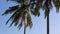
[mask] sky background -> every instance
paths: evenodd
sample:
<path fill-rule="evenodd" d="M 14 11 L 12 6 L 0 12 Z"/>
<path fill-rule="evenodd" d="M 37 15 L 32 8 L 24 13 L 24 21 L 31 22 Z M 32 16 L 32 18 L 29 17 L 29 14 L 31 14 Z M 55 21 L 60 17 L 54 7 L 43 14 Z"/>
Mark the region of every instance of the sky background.
<path fill-rule="evenodd" d="M 8 20 L 11 15 L 12 14 L 9 14 L 5 16 L 1 16 L 2 12 L 3 14 L 5 10 L 9 8 L 8 7 L 16 5 L 16 3 L 14 2 L 8 2 L 5 0 L 0 0 L 0 34 L 24 34 L 24 25 L 20 30 L 19 32 L 18 29 L 16 26 L 11 26 L 13 27 L 9 28 L 10 21 L 7 25 L 5 24 L 7 20 Z M 26 34 L 46 34 L 46 19 L 44 17 L 44 12 L 41 8 L 40 13 L 42 14 L 38 17 L 36 17 L 32 15 L 33 27 L 31 29 L 28 27 L 27 26 Z M 56 10 L 54 6 L 53 7 L 50 12 L 50 34 L 60 34 L 60 12 L 58 13 L 56 13 Z"/>

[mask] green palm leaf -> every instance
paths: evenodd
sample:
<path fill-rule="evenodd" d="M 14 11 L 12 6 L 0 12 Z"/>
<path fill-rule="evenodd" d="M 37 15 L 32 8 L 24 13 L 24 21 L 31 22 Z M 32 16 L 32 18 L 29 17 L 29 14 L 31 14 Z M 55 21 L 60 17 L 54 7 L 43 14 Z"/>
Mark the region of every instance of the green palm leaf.
<path fill-rule="evenodd" d="M 32 24 L 33 26 L 30 14 L 28 12 L 27 22 L 27 26 L 31 26 L 29 27 L 32 28 Z"/>
<path fill-rule="evenodd" d="M 6 10 L 2 15 L 8 14 L 16 11 L 19 7 L 17 4 L 16 6 L 10 7 L 8 7 L 10 8 Z"/>
<path fill-rule="evenodd" d="M 58 0 L 53 0 L 53 2 L 55 6 L 57 11 L 55 12 L 59 12 L 60 5 L 60 1 Z"/>

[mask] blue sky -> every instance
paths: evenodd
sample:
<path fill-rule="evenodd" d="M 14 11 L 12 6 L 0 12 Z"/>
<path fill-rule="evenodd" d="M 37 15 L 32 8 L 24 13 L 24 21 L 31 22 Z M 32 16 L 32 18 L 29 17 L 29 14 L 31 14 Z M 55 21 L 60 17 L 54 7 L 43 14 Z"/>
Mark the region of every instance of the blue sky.
<path fill-rule="evenodd" d="M 9 28 L 10 21 L 6 26 L 5 23 L 7 20 L 7 19 L 12 15 L 10 14 L 6 16 L 1 16 L 2 12 L 3 14 L 5 10 L 8 9 L 9 6 L 13 6 L 17 4 L 14 2 L 8 2 L 5 0 L 0 0 L 0 34 L 23 34 L 24 30 L 24 25 L 20 30 L 19 32 L 18 29 L 16 26 L 11 26 L 13 27 Z M 44 11 L 42 9 L 40 10 L 41 14 L 40 17 L 36 17 L 32 15 L 33 27 L 31 29 L 28 27 L 27 26 L 26 34 L 46 34 L 46 19 L 44 17 Z M 56 10 L 54 6 L 52 10 L 51 8 L 50 17 L 50 34 L 60 34 L 60 12 L 58 13 L 56 13 Z"/>

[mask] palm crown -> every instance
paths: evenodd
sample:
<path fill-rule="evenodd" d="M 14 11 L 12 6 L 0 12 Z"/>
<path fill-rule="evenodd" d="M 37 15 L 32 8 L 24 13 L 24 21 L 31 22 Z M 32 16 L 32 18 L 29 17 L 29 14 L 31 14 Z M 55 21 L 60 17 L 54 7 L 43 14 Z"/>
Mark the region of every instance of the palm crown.
<path fill-rule="evenodd" d="M 8 7 L 10 8 L 6 10 L 2 15 L 9 14 L 9 13 L 13 13 L 13 15 L 7 20 L 6 25 L 11 19 L 12 23 L 10 24 L 10 28 L 14 22 L 15 27 L 16 26 L 18 25 L 19 30 L 22 26 L 24 23 L 24 34 L 25 34 L 26 28 L 28 26 L 31 28 L 33 24 L 32 23 L 31 18 L 31 14 L 29 13 L 31 13 L 36 16 L 39 16 L 39 12 L 36 8 L 33 10 L 37 10 L 35 11 L 34 11 L 30 9 L 34 7 L 30 6 L 31 5 L 27 3 L 29 2 L 25 0 L 13 0 L 19 3 L 21 3 L 21 5 L 17 5 L 10 7 Z M 31 11 L 30 12 L 30 10 L 31 10 Z M 20 21 L 20 22 L 19 23 L 19 21 Z"/>
<path fill-rule="evenodd" d="M 40 16 L 39 8 L 40 9 L 41 7 L 44 11 L 45 9 L 45 16 L 46 18 L 49 14 L 50 10 L 52 7 L 52 1 L 58 11 L 60 6 L 60 1 L 58 0 L 11 0 L 9 1 L 14 1 L 20 4 L 15 6 L 9 7 L 10 8 L 6 10 L 2 15 L 9 14 L 9 13 L 13 13 L 13 15 L 7 20 L 6 25 L 11 19 L 12 21 L 12 23 L 10 25 L 11 27 L 14 22 L 16 27 L 18 25 L 19 30 L 21 28 L 23 23 L 25 24 L 24 26 L 30 26 L 31 29 L 32 25 L 31 14 L 35 15 L 36 16 Z M 20 21 L 20 22 L 19 23 L 19 21 Z M 23 22 L 23 21 L 24 21 L 25 22 Z M 27 27 L 25 27 L 25 28 L 26 28 Z"/>

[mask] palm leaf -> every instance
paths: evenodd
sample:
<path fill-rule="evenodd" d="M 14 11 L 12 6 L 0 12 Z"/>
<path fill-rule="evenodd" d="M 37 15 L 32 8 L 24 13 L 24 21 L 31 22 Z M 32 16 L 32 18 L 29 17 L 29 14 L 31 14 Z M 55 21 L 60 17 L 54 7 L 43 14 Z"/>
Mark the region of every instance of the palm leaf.
<path fill-rule="evenodd" d="M 33 26 L 31 19 L 31 17 L 28 13 L 27 22 L 27 26 L 31 26 L 29 27 L 32 28 L 32 24 Z"/>
<path fill-rule="evenodd" d="M 56 8 L 56 12 L 59 12 L 60 5 L 60 1 L 58 0 L 53 0 L 53 2 Z"/>
<path fill-rule="evenodd" d="M 20 30 L 23 24 L 23 19 L 22 17 L 20 24 L 18 26 L 19 30 Z"/>
<path fill-rule="evenodd" d="M 17 4 L 16 6 L 10 7 L 8 7 L 10 8 L 6 10 L 2 15 L 8 14 L 16 11 L 19 7 Z"/>
<path fill-rule="evenodd" d="M 22 12 L 24 12 L 19 9 L 13 14 L 12 21 L 13 19 L 12 24 L 15 23 L 15 26 L 17 26 L 19 22 L 19 21 L 21 18 L 23 14 Z"/>

